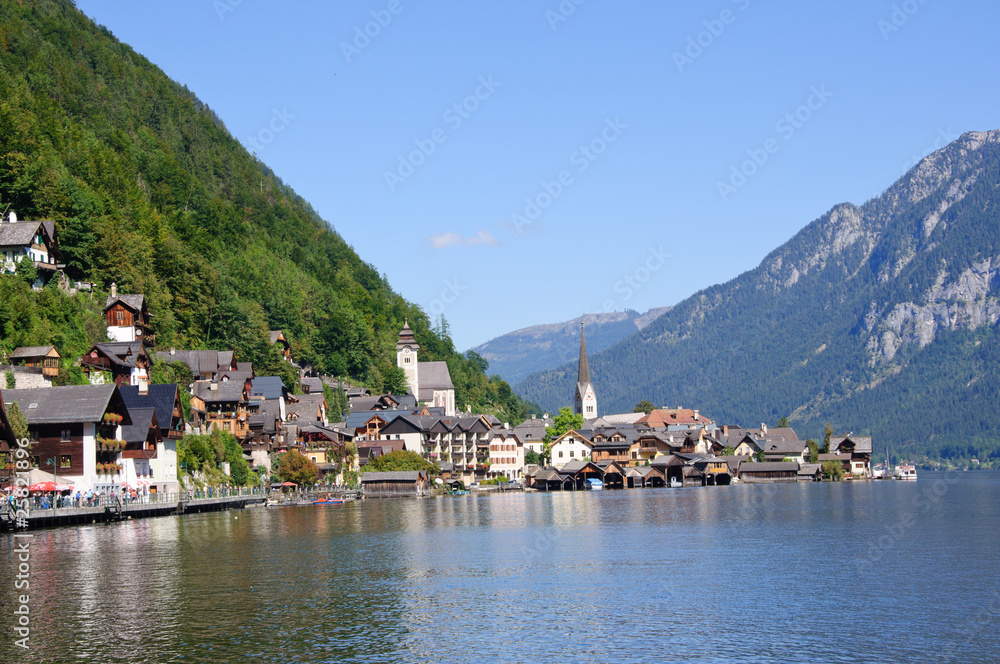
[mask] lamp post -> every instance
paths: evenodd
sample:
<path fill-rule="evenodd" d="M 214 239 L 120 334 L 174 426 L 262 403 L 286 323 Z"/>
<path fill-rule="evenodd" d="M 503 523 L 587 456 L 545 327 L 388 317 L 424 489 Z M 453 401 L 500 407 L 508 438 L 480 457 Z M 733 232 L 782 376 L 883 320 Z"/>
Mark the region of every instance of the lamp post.
<path fill-rule="evenodd" d="M 53 468 L 53 482 L 54 488 L 58 484 L 57 479 L 57 457 L 46 458 L 46 465 L 51 465 Z M 53 510 L 55 510 L 56 506 L 57 497 L 58 491 L 54 491 L 53 500 Z"/>

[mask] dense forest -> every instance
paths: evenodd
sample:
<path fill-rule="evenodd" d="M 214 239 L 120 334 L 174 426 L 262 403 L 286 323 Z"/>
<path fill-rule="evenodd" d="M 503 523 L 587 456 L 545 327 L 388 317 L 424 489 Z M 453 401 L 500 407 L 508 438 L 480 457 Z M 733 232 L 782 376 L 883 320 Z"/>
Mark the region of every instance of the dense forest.
<path fill-rule="evenodd" d="M 642 398 L 660 405 L 694 407 L 720 422 L 755 425 L 787 416 L 801 437 L 818 437 L 829 421 L 839 434 L 874 435 L 877 456 L 990 461 L 1000 466 L 1000 420 L 995 416 L 1000 395 L 1000 300 L 1000 132 L 970 133 L 926 159 L 880 196 L 859 207 L 843 203 L 809 225 L 755 268 L 728 282 L 698 292 L 641 331 L 591 359 L 590 366 L 602 413 L 628 411 Z M 576 376 L 575 361 L 556 370 L 533 374 L 517 386 L 519 393 L 551 410 L 568 401 Z"/>
<path fill-rule="evenodd" d="M 321 372 L 363 382 L 376 389 L 399 384 L 393 345 L 406 318 L 421 345 L 421 360 L 446 360 L 456 388 L 456 402 L 516 422 L 531 410 L 500 378 L 486 376 L 487 365 L 477 354 L 462 355 L 453 347 L 444 321 L 431 321 L 424 311 L 400 297 L 373 266 L 361 260 L 348 243 L 304 201 L 230 135 L 219 118 L 183 86 L 79 12 L 69 0 L 26 1 L 0 4 L 0 213 L 15 211 L 20 219 L 53 219 L 70 279 L 93 281 L 103 290 L 116 281 L 119 292 L 146 294 L 159 348 L 234 348 L 242 360 L 254 361 L 259 373 L 281 372 L 282 364 L 266 340 L 267 329 L 282 329 L 290 339 L 294 356 Z M 23 344 L 53 344 L 70 360 L 104 337 L 100 316 L 104 294 L 69 296 L 54 288 L 31 292 L 24 274 L 0 277 L 0 343 L 6 351 Z M 80 378 L 68 362 L 62 380 L 72 382 Z"/>

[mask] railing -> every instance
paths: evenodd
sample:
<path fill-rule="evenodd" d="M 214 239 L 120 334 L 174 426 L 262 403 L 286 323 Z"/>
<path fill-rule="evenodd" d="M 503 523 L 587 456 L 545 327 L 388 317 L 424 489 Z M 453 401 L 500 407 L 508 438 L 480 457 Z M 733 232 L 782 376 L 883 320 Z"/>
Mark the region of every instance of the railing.
<path fill-rule="evenodd" d="M 212 498 L 245 497 L 266 497 L 266 490 L 259 488 L 231 487 L 229 488 L 208 488 L 176 493 L 160 492 L 133 496 L 116 492 L 112 494 L 92 494 L 90 498 L 83 495 L 78 499 L 74 496 L 58 496 L 54 501 L 48 496 L 36 496 L 29 499 L 30 510 L 72 509 L 117 507 L 119 504 L 125 508 L 140 505 L 175 504 L 185 500 L 195 500 Z"/>

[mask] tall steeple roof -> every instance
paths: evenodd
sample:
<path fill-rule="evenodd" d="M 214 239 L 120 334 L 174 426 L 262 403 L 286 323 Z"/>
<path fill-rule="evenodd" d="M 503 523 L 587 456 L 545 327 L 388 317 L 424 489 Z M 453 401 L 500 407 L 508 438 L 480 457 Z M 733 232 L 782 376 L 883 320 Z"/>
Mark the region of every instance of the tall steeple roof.
<path fill-rule="evenodd" d="M 586 384 L 591 382 L 585 341 L 583 320 L 581 318 L 581 337 L 579 362 L 578 379 L 578 383 L 582 384 Z"/>
<path fill-rule="evenodd" d="M 396 347 L 397 352 L 407 347 L 414 351 L 419 350 L 419 346 L 415 340 L 414 334 L 408 324 L 408 320 L 405 320 L 404 326 L 400 332 Z"/>

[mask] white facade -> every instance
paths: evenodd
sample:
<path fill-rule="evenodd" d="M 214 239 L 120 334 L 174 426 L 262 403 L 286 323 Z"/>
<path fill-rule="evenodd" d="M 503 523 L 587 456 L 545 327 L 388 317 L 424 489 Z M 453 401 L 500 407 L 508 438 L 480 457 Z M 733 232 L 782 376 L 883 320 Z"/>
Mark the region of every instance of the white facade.
<path fill-rule="evenodd" d="M 113 340 L 119 342 L 132 342 L 137 341 L 137 337 L 135 333 L 135 326 L 107 326 L 107 335 Z"/>
<path fill-rule="evenodd" d="M 490 440 L 489 447 L 490 474 L 494 476 L 504 476 L 511 480 L 517 480 L 523 478 L 524 458 L 524 446 L 514 434 L 505 434 L 498 433 Z"/>
<path fill-rule="evenodd" d="M 571 461 L 578 460 L 590 460 L 593 446 L 590 442 L 575 432 L 571 431 L 563 435 L 553 443 L 551 450 L 551 461 L 553 466 L 558 470 Z"/>
<path fill-rule="evenodd" d="M 575 409 L 576 414 L 581 414 L 585 420 L 590 420 L 598 417 L 596 394 L 592 383 L 588 382 L 577 390 L 575 397 Z"/>
<path fill-rule="evenodd" d="M 443 390 L 434 390 L 433 395 L 433 400 L 431 405 L 434 407 L 444 407 L 446 415 L 453 416 L 456 414 L 455 397 L 455 393 L 453 389 L 445 389 Z"/>

